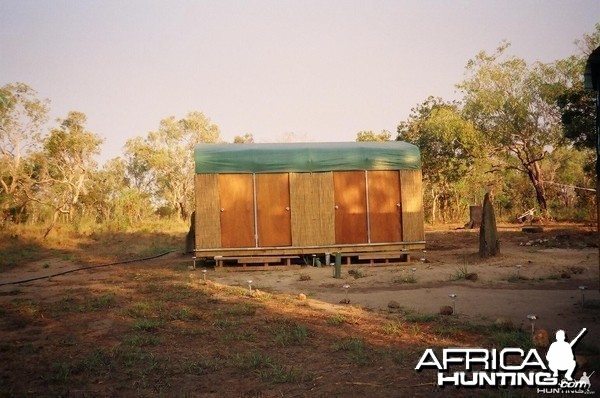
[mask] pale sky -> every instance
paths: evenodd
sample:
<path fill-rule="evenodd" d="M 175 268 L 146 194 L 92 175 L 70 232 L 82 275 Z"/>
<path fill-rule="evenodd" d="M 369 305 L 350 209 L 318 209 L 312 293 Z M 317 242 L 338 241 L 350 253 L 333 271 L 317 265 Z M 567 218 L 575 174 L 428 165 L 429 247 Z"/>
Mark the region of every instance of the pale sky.
<path fill-rule="evenodd" d="M 407 118 L 411 109 L 431 95 L 448 100 L 458 98 L 455 87 L 463 78 L 465 64 L 480 51 L 493 52 L 503 39 L 513 43 L 509 53 L 531 61 L 549 62 L 579 53 L 573 41 L 594 30 L 595 23 L 600 22 L 600 0 L 473 0 L 469 1 L 431 0 L 360 1 L 346 0 L 227 0 L 195 1 L 103 0 L 0 0 L 0 85 L 23 81 L 51 102 L 51 127 L 73 109 L 88 115 L 87 129 L 104 137 L 102 160 L 120 155 L 126 139 L 157 130 L 160 120 L 172 115 L 180 119 L 193 110 L 202 112 L 220 127 L 223 140 L 231 142 L 234 136 L 252 132 L 257 142 L 280 142 L 289 132 L 311 141 L 354 141 L 359 130 L 396 132 L 397 124 Z"/>

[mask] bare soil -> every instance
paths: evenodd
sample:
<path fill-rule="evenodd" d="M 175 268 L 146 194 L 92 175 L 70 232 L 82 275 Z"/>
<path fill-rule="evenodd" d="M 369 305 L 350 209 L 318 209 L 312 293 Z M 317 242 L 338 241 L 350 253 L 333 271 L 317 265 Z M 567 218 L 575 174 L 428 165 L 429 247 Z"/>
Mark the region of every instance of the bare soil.
<path fill-rule="evenodd" d="M 83 244 L 84 252 L 38 248 L 39 259 L 30 258 L 0 273 L 0 396 L 204 396 L 208 397 L 335 396 L 429 396 L 436 391 L 433 372 L 413 370 L 425 347 L 501 347 L 493 325 L 498 319 L 514 324 L 515 335 L 528 339 L 531 324 L 526 315 L 536 314 L 535 329 L 566 330 L 568 340 L 585 327 L 589 331 L 575 348 L 580 365 L 575 375 L 599 370 L 600 307 L 597 236 L 588 225 L 544 225 L 544 233 L 523 233 L 519 226 L 500 226 L 501 256 L 481 260 L 477 254 L 478 231 L 456 229 L 454 225 L 428 229 L 426 251 L 411 252 L 412 262 L 405 265 L 381 267 L 343 266 L 343 279 L 334 279 L 331 267 L 304 267 L 300 270 L 240 272 L 206 270 L 206 282 L 201 269 L 190 270 L 190 256 L 175 252 L 152 260 L 112 265 L 50 277 L 57 273 L 114 260 L 109 247 L 95 253 L 93 243 Z M 500 395 L 500 390 L 479 391 L 444 388 L 444 394 L 460 396 Z M 441 305 L 456 306 L 453 316 L 438 316 Z M 122 236 L 118 244 L 133 245 L 142 238 Z M 592 375 L 591 387 L 600 386 L 600 377 Z M 46 278 L 24 283 L 14 283 L 40 276 Z M 401 308 L 387 308 L 393 299 Z M 252 280 L 253 296 L 249 293 L 248 280 Z M 533 391 L 521 390 L 517 394 L 529 395 Z M 457 294 L 454 303 L 449 294 Z"/>

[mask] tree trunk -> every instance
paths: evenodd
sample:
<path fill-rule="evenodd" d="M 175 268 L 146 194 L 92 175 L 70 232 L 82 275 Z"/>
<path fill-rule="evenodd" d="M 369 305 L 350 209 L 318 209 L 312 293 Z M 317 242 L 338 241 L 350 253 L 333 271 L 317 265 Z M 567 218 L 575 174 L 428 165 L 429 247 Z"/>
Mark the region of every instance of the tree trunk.
<path fill-rule="evenodd" d="M 533 185 L 536 192 L 536 199 L 543 217 L 546 218 L 548 217 L 547 203 L 545 195 L 545 190 L 543 184 L 543 179 L 542 172 L 539 166 L 538 162 L 533 162 L 527 166 L 527 173 L 529 178 Z"/>
<path fill-rule="evenodd" d="M 192 212 L 191 217 L 190 229 L 189 230 L 187 235 L 186 236 L 186 253 L 193 253 L 195 248 L 195 212 Z"/>
<path fill-rule="evenodd" d="M 50 226 L 47 229 L 44 235 L 43 234 L 43 239 L 47 239 L 46 238 L 53 228 L 55 224 L 58 219 L 60 213 L 60 209 L 55 209 Z"/>
<path fill-rule="evenodd" d="M 436 211 L 437 211 L 436 207 L 438 195 L 436 194 L 435 193 L 433 189 L 432 188 L 431 194 L 432 192 L 432 224 L 435 224 L 436 216 Z"/>

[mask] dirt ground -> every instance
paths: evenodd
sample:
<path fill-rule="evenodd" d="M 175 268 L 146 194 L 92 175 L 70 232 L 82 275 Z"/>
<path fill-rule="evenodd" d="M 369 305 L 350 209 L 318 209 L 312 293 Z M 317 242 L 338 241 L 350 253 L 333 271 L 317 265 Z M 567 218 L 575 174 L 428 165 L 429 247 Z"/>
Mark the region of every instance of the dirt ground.
<path fill-rule="evenodd" d="M 430 229 L 427 233 L 426 250 L 411 253 L 412 261 L 404 266 L 372 267 L 357 265 L 343 268 L 342 280 L 332 279 L 333 271 L 331 267 L 306 267 L 299 271 L 289 272 L 218 273 L 213 279 L 222 283 L 245 285 L 247 279 L 251 278 L 255 287 L 269 291 L 298 294 L 302 293 L 313 299 L 336 305 L 346 297 L 343 285 L 348 283 L 348 296 L 352 304 L 368 309 L 385 309 L 392 299 L 404 307 L 422 313 L 438 313 L 441 306 L 454 304 L 457 314 L 464 320 L 478 322 L 493 322 L 500 318 L 512 321 L 514 325 L 531 326 L 526 315 L 536 314 L 535 327 L 554 331 L 563 328 L 573 338 L 584 326 L 588 329 L 586 340 L 600 342 L 600 311 L 582 310 L 582 299 L 599 303 L 598 253 L 596 236 L 591 228 L 564 224 L 547 225 L 543 233 L 522 233 L 520 225 L 504 225 L 499 228 L 501 235 L 501 256 L 483 260 L 478 255 L 478 230 L 465 230 L 453 225 Z M 468 273 L 475 273 L 478 279 L 473 281 L 463 278 Z M 358 269 L 360 277 L 356 278 L 347 271 Z M 310 275 L 310 280 L 300 280 L 301 275 Z M 454 303 L 449 294 L 456 294 Z M 582 293 L 581 286 L 586 288 Z"/>
<path fill-rule="evenodd" d="M 239 272 L 207 270 L 205 282 L 201 269 L 190 270 L 191 257 L 176 252 L 148 261 L 95 268 L 24 283 L 12 283 L 75 269 L 83 265 L 65 254 L 25 262 L 0 274 L 0 396 L 71 396 L 78 397 L 139 396 L 262 397 L 431 396 L 436 390 L 432 374 L 414 372 L 414 367 L 425 347 L 497 346 L 489 330 L 471 325 L 492 325 L 500 318 L 527 332 L 531 327 L 528 314 L 536 314 L 535 329 L 565 330 L 570 340 L 584 327 L 588 330 L 577 345 L 585 348 L 579 370 L 598 371 L 600 347 L 600 305 L 597 236 L 588 225 L 545 225 L 543 233 L 522 233 L 519 225 L 500 225 L 501 256 L 483 260 L 477 256 L 478 232 L 449 226 L 428 229 L 426 251 L 411 251 L 412 261 L 402 266 L 370 267 L 362 265 L 343 266 L 342 279 L 334 279 L 331 267 L 304 267 L 300 270 Z M 505 392 L 494 390 L 479 391 L 444 389 L 446 396 L 506 396 Z M 440 318 L 440 307 L 455 304 L 456 314 Z M 106 262 L 106 253 L 96 259 L 89 251 L 87 265 Z M 248 296 L 248 279 L 261 293 Z M 597 372 L 591 378 L 592 389 L 600 384 Z M 392 300 L 398 303 L 399 309 L 387 308 Z M 526 390 L 515 395 L 529 395 Z M 454 304 L 449 294 L 456 295 Z"/>

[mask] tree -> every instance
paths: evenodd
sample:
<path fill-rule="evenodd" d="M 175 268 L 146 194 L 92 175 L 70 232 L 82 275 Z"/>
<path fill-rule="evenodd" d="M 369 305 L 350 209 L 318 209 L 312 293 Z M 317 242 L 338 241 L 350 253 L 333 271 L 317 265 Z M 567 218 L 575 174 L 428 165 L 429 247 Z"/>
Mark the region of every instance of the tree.
<path fill-rule="evenodd" d="M 446 102 L 439 98 L 430 97 L 413 109 L 407 121 L 400 123 L 397 129 L 398 134 L 397 140 L 405 141 L 416 145 L 420 148 L 422 159 L 422 170 L 427 189 L 431 195 L 432 221 L 435 222 L 436 214 L 440 200 L 447 207 L 456 184 L 469 174 L 482 148 L 481 136 L 471 123 L 460 114 L 458 104 Z"/>
<path fill-rule="evenodd" d="M 41 130 L 47 120 L 48 106 L 48 101 L 38 99 L 34 90 L 24 83 L 6 84 L 0 90 L 0 203 L 5 219 L 12 209 L 22 214 L 28 201 L 27 194 L 33 183 L 32 173 L 33 169 L 29 155 L 40 148 L 42 137 Z"/>
<path fill-rule="evenodd" d="M 373 141 L 377 142 L 388 141 L 391 139 L 391 133 L 384 129 L 381 133 L 377 134 L 373 133 L 373 131 L 361 131 L 357 133 L 356 141 L 358 142 Z"/>
<path fill-rule="evenodd" d="M 560 129 L 560 114 L 555 104 L 563 76 L 557 72 L 555 65 L 545 65 L 538 63 L 530 66 L 522 59 L 505 55 L 510 44 L 504 42 L 492 56 L 482 51 L 473 59 L 469 61 L 466 67 L 466 79 L 457 86 L 464 94 L 464 113 L 484 135 L 492 151 L 490 155 L 496 158 L 500 169 L 514 169 L 527 175 L 535 190 L 537 203 L 545 217 L 548 211 L 543 175 L 540 163 L 545 157 L 548 149 L 560 145 L 562 136 Z"/>
<path fill-rule="evenodd" d="M 128 168 L 137 181 L 146 186 L 151 186 L 159 200 L 167 204 L 185 220 L 189 217 L 193 201 L 194 147 L 196 143 L 215 143 L 220 141 L 220 129 L 200 112 L 192 112 L 182 119 L 178 120 L 173 116 L 162 120 L 157 131 L 149 132 L 146 138 L 139 137 L 129 140 L 126 144 L 126 155 L 128 159 Z"/>
<path fill-rule="evenodd" d="M 254 138 L 252 134 L 251 133 L 247 133 L 242 136 L 235 136 L 234 139 L 233 143 L 235 144 L 239 144 L 254 143 Z"/>
<path fill-rule="evenodd" d="M 59 120 L 60 126 L 51 130 L 49 135 L 44 141 L 43 152 L 47 159 L 44 178 L 40 181 L 48 184 L 48 190 L 46 198 L 41 202 L 53 208 L 53 215 L 51 223 L 44 236 L 45 238 L 53 227 L 61 213 L 70 218 L 73 208 L 79 201 L 80 195 L 85 192 L 87 180 L 96 166 L 93 156 L 100 153 L 101 138 L 85 129 L 86 115 L 80 112 L 70 111 L 66 119 Z"/>

